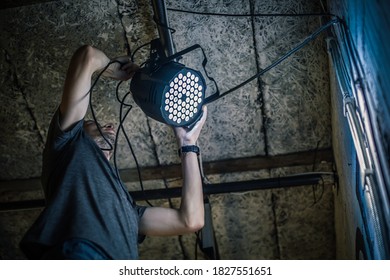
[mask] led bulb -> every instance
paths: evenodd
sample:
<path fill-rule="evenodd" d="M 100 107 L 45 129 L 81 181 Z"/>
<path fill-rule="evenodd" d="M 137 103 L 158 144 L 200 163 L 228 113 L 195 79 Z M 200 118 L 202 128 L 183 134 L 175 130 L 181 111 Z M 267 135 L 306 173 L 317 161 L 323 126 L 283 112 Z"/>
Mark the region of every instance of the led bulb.
<path fill-rule="evenodd" d="M 145 113 L 159 121 L 175 126 L 189 126 L 200 118 L 203 95 L 206 85 L 204 80 L 200 72 L 187 68 L 183 65 L 175 62 L 168 62 L 154 72 L 144 74 L 142 83 L 132 83 L 132 91 L 136 91 L 136 96 L 135 100 Z M 147 88 L 147 94 L 145 94 L 145 88 Z"/>

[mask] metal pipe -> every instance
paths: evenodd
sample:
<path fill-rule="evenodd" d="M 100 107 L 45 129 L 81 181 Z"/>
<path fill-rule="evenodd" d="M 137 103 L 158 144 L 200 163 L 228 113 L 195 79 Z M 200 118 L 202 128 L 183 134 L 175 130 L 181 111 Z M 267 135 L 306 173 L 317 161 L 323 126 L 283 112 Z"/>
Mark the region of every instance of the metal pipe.
<path fill-rule="evenodd" d="M 363 171 L 365 175 L 373 172 L 371 165 L 371 161 L 369 159 L 369 154 L 366 148 L 365 137 L 361 124 L 358 117 L 354 103 L 354 99 L 349 97 L 344 97 L 345 104 L 346 116 L 348 121 L 356 151 L 360 165 L 361 170 Z"/>
<path fill-rule="evenodd" d="M 157 25 L 160 41 L 162 45 L 164 52 L 167 57 L 172 55 L 176 53 L 176 52 L 172 38 L 171 31 L 169 27 L 169 21 L 168 23 L 167 12 L 165 2 L 164 0 L 152 0 L 152 3 L 154 15 L 154 19 Z"/>
<path fill-rule="evenodd" d="M 366 94 L 364 94 L 361 82 L 361 72 L 356 62 L 349 38 L 342 36 L 346 29 L 343 24 L 341 32 L 336 28 L 336 33 L 338 33 L 338 39 L 342 38 L 340 44 L 337 44 L 336 40 L 328 40 L 328 45 L 330 52 L 339 86 L 343 94 L 344 109 L 344 113 L 347 120 L 357 156 L 360 169 L 364 195 L 364 203 L 363 222 L 368 235 L 372 235 L 368 244 L 370 252 L 374 259 L 379 259 L 388 258 L 389 253 L 389 202 L 382 178 L 380 164 L 376 157 L 377 153 L 372 134 L 372 123 L 376 123 L 369 120 L 371 116 L 367 114 Z M 358 204 L 362 207 L 361 203 Z"/>

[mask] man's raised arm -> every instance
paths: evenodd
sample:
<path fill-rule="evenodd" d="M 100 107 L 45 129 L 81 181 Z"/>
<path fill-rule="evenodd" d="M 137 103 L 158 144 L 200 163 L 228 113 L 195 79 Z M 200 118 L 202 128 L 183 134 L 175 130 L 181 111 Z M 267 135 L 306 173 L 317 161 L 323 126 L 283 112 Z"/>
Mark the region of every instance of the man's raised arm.
<path fill-rule="evenodd" d="M 91 85 L 91 79 L 94 72 L 101 70 L 109 64 L 110 60 L 103 52 L 91 46 L 86 45 L 79 48 L 74 54 L 71 60 L 67 73 L 64 89 L 60 106 L 61 117 L 60 124 L 62 129 L 65 130 L 69 129 L 74 123 L 84 118 L 89 105 L 89 93 Z M 123 56 L 114 59 L 114 61 L 103 74 L 104 76 L 119 80 L 126 80 L 130 79 L 138 68 L 139 67 L 131 62 L 129 56 Z"/>
<path fill-rule="evenodd" d="M 190 152 L 181 154 L 183 183 L 182 191 L 181 204 L 179 209 L 175 209 L 158 207 L 150 207 L 146 209 L 140 221 L 139 232 L 144 235 L 179 235 L 199 231 L 204 225 L 204 208 L 202 182 L 198 161 L 197 154 L 193 152 Z M 204 107 L 202 117 L 191 130 L 180 127 L 175 127 L 175 132 L 179 148 L 185 146 L 195 145 L 201 130 L 205 122 L 207 115 L 207 107 Z"/>

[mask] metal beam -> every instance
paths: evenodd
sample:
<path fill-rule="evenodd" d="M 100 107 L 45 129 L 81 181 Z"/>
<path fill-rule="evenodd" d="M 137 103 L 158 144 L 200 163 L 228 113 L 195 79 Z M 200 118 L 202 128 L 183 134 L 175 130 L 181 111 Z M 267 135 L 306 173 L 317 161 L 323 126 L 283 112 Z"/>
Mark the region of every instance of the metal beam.
<path fill-rule="evenodd" d="M 331 148 L 328 148 L 319 150 L 299 152 L 273 156 L 261 156 L 224 160 L 208 162 L 203 162 L 203 170 L 206 175 L 217 174 L 222 174 L 239 172 L 256 171 L 264 169 L 270 169 L 286 167 L 313 165 L 317 165 L 322 162 L 333 162 L 333 153 Z M 142 181 L 165 179 L 181 178 L 181 164 L 175 164 L 173 165 L 141 168 Z M 7 191 L 24 191 L 41 190 L 41 185 L 40 178 L 33 178 L 29 179 L 14 180 L 4 181 L 0 181 L 0 192 Z M 120 170 L 121 179 L 125 182 L 135 182 L 139 180 L 136 167 L 131 169 L 124 169 Z"/>
<path fill-rule="evenodd" d="M 312 173 L 307 174 L 283 177 L 271 178 L 245 181 L 213 184 L 205 184 L 203 187 L 203 191 L 204 195 L 211 195 L 225 193 L 230 193 L 251 191 L 269 189 L 288 187 L 292 187 L 308 185 L 316 185 L 323 182 L 321 173 Z M 133 199 L 137 201 L 147 200 L 166 199 L 170 198 L 181 197 L 181 187 L 174 187 L 176 188 L 159 189 L 129 192 Z M 0 212 L 31 209 L 44 207 L 45 203 L 44 199 L 0 203 Z"/>
<path fill-rule="evenodd" d="M 49 2 L 55 2 L 60 0 L 2 0 L 0 4 L 0 9 L 4 9 L 21 7 L 26 6 L 44 3 Z"/>

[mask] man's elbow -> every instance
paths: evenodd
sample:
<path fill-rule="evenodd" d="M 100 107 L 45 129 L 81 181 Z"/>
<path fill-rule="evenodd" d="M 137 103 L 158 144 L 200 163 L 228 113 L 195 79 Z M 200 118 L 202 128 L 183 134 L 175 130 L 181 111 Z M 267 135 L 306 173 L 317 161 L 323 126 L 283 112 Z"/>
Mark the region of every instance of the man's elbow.
<path fill-rule="evenodd" d="M 80 47 L 79 47 L 74 54 L 73 59 L 74 62 L 78 65 L 82 65 L 85 67 L 91 67 L 93 66 L 96 55 L 96 50 L 93 46 L 89 45 L 84 45 Z"/>
<path fill-rule="evenodd" d="M 186 224 L 186 228 L 189 233 L 193 233 L 198 231 L 202 229 L 204 226 L 204 218 L 202 217 L 203 218 L 198 218 L 191 221 L 188 221 Z"/>

